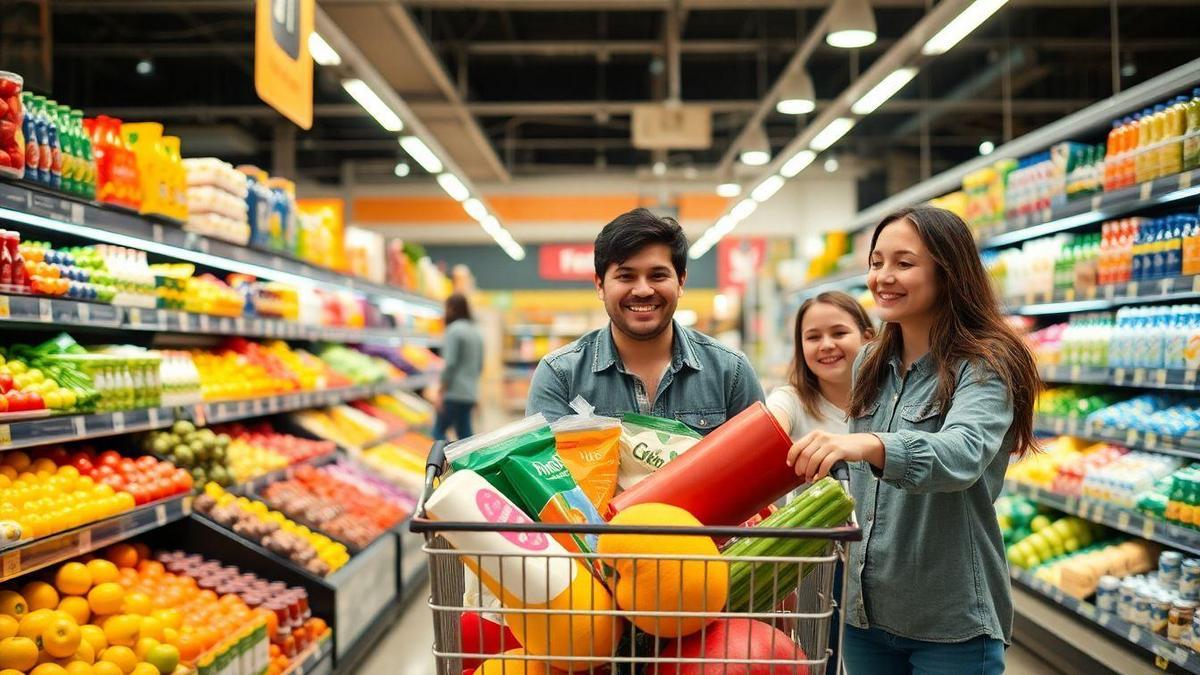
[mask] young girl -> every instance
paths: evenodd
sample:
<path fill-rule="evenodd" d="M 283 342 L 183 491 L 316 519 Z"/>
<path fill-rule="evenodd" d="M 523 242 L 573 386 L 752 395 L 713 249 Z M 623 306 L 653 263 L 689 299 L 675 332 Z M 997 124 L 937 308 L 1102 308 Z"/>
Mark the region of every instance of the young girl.
<path fill-rule="evenodd" d="M 765 403 L 794 442 L 815 429 L 844 434 L 848 429 L 845 412 L 849 405 L 853 363 L 862 345 L 874 335 L 870 321 L 860 305 L 849 295 L 839 292 L 826 292 L 804 301 L 797 312 L 794 331 L 795 350 L 788 384 L 773 391 Z"/>
<path fill-rule="evenodd" d="M 944 209 L 921 207 L 902 210 L 883 219 L 872 235 L 868 284 L 886 324 L 878 340 L 859 353 L 849 411 L 851 434 L 837 434 L 815 429 L 795 444 L 787 460 L 797 474 L 811 480 L 825 476 L 836 461 L 850 461 L 852 490 L 864 538 L 851 548 L 843 659 L 852 675 L 880 673 L 1002 673 L 1005 644 L 1010 643 L 1013 611 L 1004 547 L 992 504 L 1000 493 L 1009 456 L 1033 449 L 1032 408 L 1040 384 L 1033 358 L 1023 342 L 1005 323 L 969 231 L 961 219 Z"/>

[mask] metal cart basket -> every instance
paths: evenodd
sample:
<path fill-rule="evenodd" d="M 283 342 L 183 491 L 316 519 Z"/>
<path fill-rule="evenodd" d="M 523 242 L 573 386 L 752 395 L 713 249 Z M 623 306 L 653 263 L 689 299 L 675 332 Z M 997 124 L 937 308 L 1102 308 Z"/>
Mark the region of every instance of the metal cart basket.
<path fill-rule="evenodd" d="M 433 651 L 439 675 L 469 675 L 482 660 L 502 659 L 504 668 L 488 672 L 559 674 L 563 671 L 597 673 L 775 674 L 840 672 L 840 638 L 836 650 L 830 648 L 830 628 L 844 605 L 845 578 L 841 598 L 834 598 L 835 575 L 844 570 L 848 543 L 862 538 L 852 513 L 849 525 L 833 528 L 693 527 L 478 523 L 429 520 L 424 507 L 445 467 L 442 442 L 431 450 L 424 487 L 411 528 L 425 537 L 424 551 L 429 557 L 432 614 L 435 637 Z M 458 550 L 441 533 L 454 532 L 502 532 L 508 536 L 639 535 L 664 539 L 701 535 L 723 543 L 739 538 L 766 538 L 824 540 L 817 555 L 805 557 L 671 555 L 578 553 L 500 556 L 493 552 Z M 550 582 L 550 567 L 577 564 L 592 571 L 613 590 L 614 603 L 596 601 L 595 592 L 572 594 L 566 609 L 528 603 L 523 590 L 541 598 Z M 540 653 L 488 654 L 478 646 L 489 642 L 482 622 L 463 620 L 468 615 L 488 617 L 515 629 L 512 633 L 536 636 L 526 642 L 556 646 Z M 726 607 L 695 607 L 694 597 L 708 597 L 709 584 L 735 586 L 730 571 L 736 563 L 752 563 L 748 580 L 743 573 L 737 587 L 754 601 L 735 612 Z M 522 558 L 521 573 L 499 580 L 507 603 L 480 601 L 478 579 L 467 568 L 496 567 L 501 558 Z M 614 579 L 616 574 L 632 575 L 623 605 L 640 608 L 631 612 L 617 606 Z M 501 650 L 522 647 L 508 635 L 504 635 Z M 849 474 L 843 464 L 834 471 L 844 487 Z M 705 626 L 678 640 L 672 636 Z M 651 628 L 658 636 L 629 627 Z"/>

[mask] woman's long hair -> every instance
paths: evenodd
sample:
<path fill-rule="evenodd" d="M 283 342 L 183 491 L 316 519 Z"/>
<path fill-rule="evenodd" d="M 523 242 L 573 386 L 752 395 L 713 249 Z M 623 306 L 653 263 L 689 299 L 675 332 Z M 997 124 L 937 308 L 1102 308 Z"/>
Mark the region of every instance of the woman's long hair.
<path fill-rule="evenodd" d="M 790 366 L 789 383 L 795 389 L 806 412 L 814 419 L 822 421 L 825 417 L 818 406 L 821 393 L 819 379 L 807 365 L 803 350 L 802 322 L 806 312 L 818 303 L 829 304 L 843 311 L 849 315 L 858 331 L 862 334 L 864 342 L 873 336 L 873 329 L 870 319 L 859 303 L 848 294 L 836 290 L 822 293 L 803 302 L 797 312 L 794 328 L 794 355 Z"/>
<path fill-rule="evenodd" d="M 467 298 L 463 294 L 455 293 L 446 298 L 445 304 L 445 314 L 444 321 L 447 326 L 459 319 L 472 320 L 472 316 Z"/>
<path fill-rule="evenodd" d="M 937 315 L 930 332 L 930 347 L 938 373 L 936 396 L 943 412 L 949 410 L 956 385 L 956 371 L 963 361 L 986 366 L 1002 380 L 1010 392 L 1013 408 L 1014 453 L 1020 455 L 1037 448 L 1033 433 L 1033 411 L 1036 397 L 1042 386 L 1033 356 L 1024 341 L 1005 321 L 969 230 L 961 218 L 947 210 L 928 206 L 901 209 L 883 218 L 874 230 L 869 251 L 873 253 L 882 229 L 902 219 L 912 223 L 937 266 L 938 295 L 935 305 Z M 877 400 L 890 358 L 900 352 L 902 338 L 899 324 L 888 323 L 860 364 L 848 414 L 857 417 Z"/>

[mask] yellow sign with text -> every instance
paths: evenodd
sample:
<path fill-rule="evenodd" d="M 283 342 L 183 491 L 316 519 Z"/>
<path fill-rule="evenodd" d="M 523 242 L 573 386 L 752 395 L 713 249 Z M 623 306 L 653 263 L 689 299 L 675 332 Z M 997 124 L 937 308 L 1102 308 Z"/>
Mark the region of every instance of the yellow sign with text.
<path fill-rule="evenodd" d="M 315 0 L 257 0 L 256 14 L 255 67 L 255 87 L 259 97 L 306 131 L 312 127 L 313 97 L 313 61 L 308 48 L 308 40 L 314 26 Z"/>

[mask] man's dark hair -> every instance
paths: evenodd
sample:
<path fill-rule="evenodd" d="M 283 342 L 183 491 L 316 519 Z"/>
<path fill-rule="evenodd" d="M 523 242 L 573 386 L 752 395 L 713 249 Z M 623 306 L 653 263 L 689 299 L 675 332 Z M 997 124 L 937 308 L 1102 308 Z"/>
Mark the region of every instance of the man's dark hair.
<path fill-rule="evenodd" d="M 621 264 L 636 254 L 647 245 L 664 244 L 670 248 L 672 263 L 678 277 L 682 279 L 686 272 L 688 241 L 681 227 L 675 219 L 656 215 L 646 208 L 637 208 L 619 216 L 606 225 L 596 238 L 594 248 L 594 262 L 596 274 L 602 281 L 610 264 Z"/>
<path fill-rule="evenodd" d="M 444 319 L 446 326 L 454 321 L 460 319 L 472 320 L 472 316 L 467 298 L 463 295 L 459 293 L 454 293 L 447 298 L 445 304 L 445 315 Z"/>

